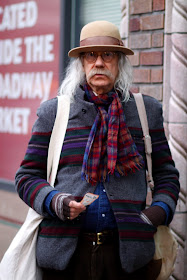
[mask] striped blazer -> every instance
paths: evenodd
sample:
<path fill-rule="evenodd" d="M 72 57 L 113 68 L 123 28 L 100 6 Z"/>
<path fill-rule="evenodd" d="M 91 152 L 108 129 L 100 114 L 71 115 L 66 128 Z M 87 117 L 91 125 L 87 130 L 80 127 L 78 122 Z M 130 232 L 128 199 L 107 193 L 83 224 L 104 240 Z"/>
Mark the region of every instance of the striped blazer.
<path fill-rule="evenodd" d="M 54 189 L 46 182 L 48 147 L 57 109 L 57 97 L 41 104 L 37 112 L 38 117 L 32 129 L 32 135 L 24 158 L 19 169 L 16 174 L 16 186 L 18 194 L 24 202 L 34 209 L 40 214 L 44 216 L 39 228 L 37 244 L 37 259 L 39 266 L 46 268 L 61 270 L 65 269 L 75 251 L 81 227 L 83 216 L 78 217 L 72 221 L 61 221 L 60 219 L 52 217 L 45 212 L 44 203 L 46 197 Z M 153 236 L 156 231 L 155 227 L 143 221 L 140 217 L 140 212 L 146 207 L 146 196 L 147 192 L 145 151 L 142 130 L 134 98 L 132 95 L 130 100 L 123 104 L 127 123 L 129 130 L 136 145 L 145 162 L 145 166 L 141 169 L 132 174 L 118 178 L 119 177 L 111 176 L 109 182 L 103 183 L 115 216 L 119 232 L 119 249 L 122 266 L 127 272 L 131 272 L 147 264 L 153 258 L 155 247 Z M 97 112 L 95 105 L 85 100 L 83 91 L 80 88 L 76 93 L 74 102 L 71 103 L 69 120 L 64 142 L 61 153 L 57 176 L 55 184 L 55 188 L 61 192 L 70 193 L 80 201 L 86 192 L 94 192 L 95 188 L 88 183 L 81 180 L 81 169 L 85 148 L 91 127 L 95 119 Z M 155 188 L 153 196 L 153 201 L 161 201 L 167 204 L 171 211 L 168 223 L 171 222 L 175 209 L 179 192 L 178 172 L 174 165 L 166 138 L 164 132 L 161 104 L 154 98 L 147 96 L 143 96 L 145 104 L 152 143 L 152 148 L 153 176 L 155 184 Z"/>

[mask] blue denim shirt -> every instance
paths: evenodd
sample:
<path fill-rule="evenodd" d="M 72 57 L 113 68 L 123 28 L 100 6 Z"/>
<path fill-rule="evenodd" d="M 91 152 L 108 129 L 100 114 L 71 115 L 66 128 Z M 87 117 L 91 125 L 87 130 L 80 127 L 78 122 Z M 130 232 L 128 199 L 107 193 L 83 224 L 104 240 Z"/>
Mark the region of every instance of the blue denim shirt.
<path fill-rule="evenodd" d="M 116 221 L 107 196 L 106 193 L 103 183 L 98 183 L 95 193 L 99 195 L 99 198 L 94 201 L 93 203 L 88 206 L 85 215 L 83 222 L 83 230 L 89 232 L 100 232 L 107 229 L 112 229 L 117 228 L 117 226 Z"/>

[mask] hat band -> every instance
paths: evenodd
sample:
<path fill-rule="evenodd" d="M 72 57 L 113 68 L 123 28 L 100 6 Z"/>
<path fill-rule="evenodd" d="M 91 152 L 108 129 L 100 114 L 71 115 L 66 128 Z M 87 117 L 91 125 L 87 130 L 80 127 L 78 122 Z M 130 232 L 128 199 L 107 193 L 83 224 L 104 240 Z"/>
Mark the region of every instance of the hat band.
<path fill-rule="evenodd" d="M 108 36 L 94 36 L 96 37 L 91 37 L 84 39 L 80 41 L 80 47 L 86 46 L 97 45 L 117 45 L 124 46 L 123 42 L 120 40 L 116 38 Z"/>

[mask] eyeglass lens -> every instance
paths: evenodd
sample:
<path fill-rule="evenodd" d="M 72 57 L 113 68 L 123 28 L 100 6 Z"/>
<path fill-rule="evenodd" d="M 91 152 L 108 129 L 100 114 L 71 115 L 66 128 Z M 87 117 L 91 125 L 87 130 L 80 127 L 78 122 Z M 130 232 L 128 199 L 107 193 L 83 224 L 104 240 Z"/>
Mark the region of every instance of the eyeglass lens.
<path fill-rule="evenodd" d="M 84 56 L 87 61 L 92 63 L 96 61 L 99 55 L 97 52 L 88 52 L 84 54 Z M 115 56 L 115 52 L 102 52 L 100 55 L 104 62 L 108 62 L 112 61 L 113 57 Z"/>

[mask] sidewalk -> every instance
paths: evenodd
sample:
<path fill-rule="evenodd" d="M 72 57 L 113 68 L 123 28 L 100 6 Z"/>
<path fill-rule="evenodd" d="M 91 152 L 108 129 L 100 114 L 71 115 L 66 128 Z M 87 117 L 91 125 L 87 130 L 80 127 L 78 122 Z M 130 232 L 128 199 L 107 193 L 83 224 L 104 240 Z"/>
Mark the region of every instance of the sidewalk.
<path fill-rule="evenodd" d="M 10 192 L 8 191 L 0 190 L 0 196 L 1 200 L 0 207 L 0 260 L 1 260 L 5 252 L 24 220 L 28 211 L 28 206 L 21 200 L 17 194 L 17 193 Z"/>

